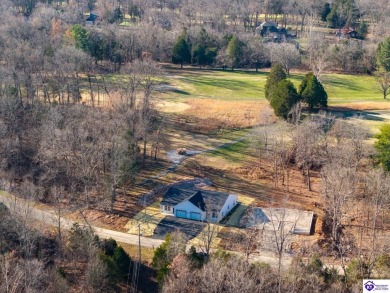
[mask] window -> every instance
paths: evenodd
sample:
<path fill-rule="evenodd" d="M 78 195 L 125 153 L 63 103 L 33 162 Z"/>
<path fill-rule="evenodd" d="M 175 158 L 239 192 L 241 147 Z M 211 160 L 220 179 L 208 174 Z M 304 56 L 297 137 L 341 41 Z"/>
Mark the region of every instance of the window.
<path fill-rule="evenodd" d="M 214 218 L 218 218 L 218 213 L 214 211 L 211 213 L 211 217 Z"/>
<path fill-rule="evenodd" d="M 171 212 L 171 206 L 164 206 L 164 211 Z"/>

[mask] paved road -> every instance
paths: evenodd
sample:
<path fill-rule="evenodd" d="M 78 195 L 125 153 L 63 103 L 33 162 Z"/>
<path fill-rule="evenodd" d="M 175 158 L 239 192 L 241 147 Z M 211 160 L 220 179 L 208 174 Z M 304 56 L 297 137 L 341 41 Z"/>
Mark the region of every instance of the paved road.
<path fill-rule="evenodd" d="M 0 192 L 0 202 L 4 203 L 9 208 L 11 212 L 25 219 L 33 219 L 54 227 L 58 227 L 58 218 L 54 210 L 49 211 L 38 208 L 33 202 L 29 202 L 4 192 Z M 116 241 L 128 244 L 138 245 L 138 236 L 130 234 L 93 226 L 91 226 L 99 237 L 106 239 L 111 238 L 115 239 Z M 262 253 L 262 255 L 256 255 L 249 258 L 253 261 L 259 261 L 268 263 L 272 266 L 277 266 L 277 260 L 272 253 L 267 255 Z M 144 237 L 140 237 L 142 247 L 156 248 L 162 244 L 163 240 Z M 61 219 L 61 227 L 64 229 L 69 229 L 77 222 L 63 217 Z M 291 262 L 291 257 L 286 256 L 283 265 L 287 267 Z M 236 252 L 232 252 L 230 253 L 241 254 Z M 84 224 L 83 222 L 78 224 Z"/>
<path fill-rule="evenodd" d="M 26 219 L 33 219 L 44 223 L 50 226 L 58 227 L 58 217 L 54 211 L 45 211 L 36 207 L 34 203 L 19 199 L 9 194 L 2 192 L 0 195 L 0 202 L 4 203 L 12 212 Z M 123 243 L 138 245 L 138 236 L 130 234 L 93 226 L 91 227 L 99 237 L 106 239 L 111 238 Z M 155 248 L 161 245 L 163 240 L 144 237 L 140 237 L 142 247 Z M 77 222 L 63 217 L 61 219 L 61 227 L 64 229 L 69 229 Z"/>
<path fill-rule="evenodd" d="M 39 221 L 47 225 L 57 227 L 58 225 L 58 218 L 54 210 L 43 210 L 37 207 L 33 202 L 29 202 L 4 192 L 0 190 L 0 202 L 6 205 L 12 213 L 26 220 L 31 219 Z M 115 239 L 116 241 L 128 244 L 138 245 L 138 236 L 130 234 L 93 226 L 91 227 L 99 237 L 106 239 L 111 238 Z M 252 254 L 249 259 L 251 261 L 263 262 L 267 263 L 273 267 L 278 267 L 278 260 L 272 252 L 268 252 L 264 251 L 259 255 Z M 140 237 L 142 247 L 152 248 L 156 248 L 162 244 L 163 240 L 144 237 Z M 64 229 L 70 229 L 72 225 L 77 222 L 63 217 L 61 219 L 61 227 Z M 283 258 L 282 266 L 287 269 L 291 263 L 292 257 L 286 253 Z M 342 271 L 340 266 L 327 265 L 330 267 L 336 267 L 341 273 Z M 231 253 L 242 255 L 240 252 L 227 251 Z M 84 225 L 86 223 L 79 223 L 80 225 Z M 190 249 L 189 245 L 186 249 Z"/>

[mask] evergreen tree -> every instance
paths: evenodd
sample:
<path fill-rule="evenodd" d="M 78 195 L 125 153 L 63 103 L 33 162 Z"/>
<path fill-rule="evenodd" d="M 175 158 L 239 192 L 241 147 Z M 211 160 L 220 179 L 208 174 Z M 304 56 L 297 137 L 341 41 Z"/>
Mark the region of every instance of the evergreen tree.
<path fill-rule="evenodd" d="M 379 44 L 378 47 L 376 56 L 377 64 L 378 65 L 379 69 L 383 69 L 385 71 L 390 72 L 390 37 L 387 37 L 384 41 Z"/>
<path fill-rule="evenodd" d="M 285 79 L 280 81 L 276 85 L 275 89 L 273 92 L 272 97 L 270 101 L 270 105 L 274 110 L 275 115 L 279 117 L 284 117 L 282 118 L 287 119 L 290 110 L 299 100 L 299 96 L 296 89 L 291 81 Z"/>
<path fill-rule="evenodd" d="M 204 46 L 205 45 L 199 44 L 195 46 L 193 53 L 193 62 L 200 66 L 201 69 L 201 66 L 206 64 L 207 62 L 206 50 Z"/>
<path fill-rule="evenodd" d="M 359 23 L 359 25 L 356 31 L 357 31 L 358 35 L 358 38 L 361 39 L 365 39 L 366 36 L 368 32 L 368 27 L 367 23 L 363 20 Z"/>
<path fill-rule="evenodd" d="M 242 44 L 239 39 L 235 36 L 233 36 L 229 42 L 227 48 L 227 53 L 229 60 L 230 58 L 231 66 L 232 71 L 234 68 L 235 67 L 239 65 L 242 55 Z"/>
<path fill-rule="evenodd" d="M 85 28 L 78 24 L 74 24 L 69 30 L 71 38 L 74 40 L 75 47 L 82 50 L 87 52 L 89 48 L 88 32 L 87 31 Z"/>
<path fill-rule="evenodd" d="M 265 96 L 268 101 L 270 101 L 272 96 L 272 94 L 275 88 L 277 83 L 282 80 L 286 79 L 287 76 L 284 70 L 282 65 L 278 63 L 274 63 L 272 67 L 270 72 L 267 78 L 265 86 Z"/>
<path fill-rule="evenodd" d="M 314 107 L 327 107 L 327 94 L 324 88 L 313 73 L 309 73 L 305 75 L 305 76 L 299 88 L 299 94 L 303 102 L 305 102 L 309 107 L 310 111 L 312 111 Z"/>
<path fill-rule="evenodd" d="M 176 43 L 173 48 L 172 61 L 175 64 L 180 64 L 182 69 L 183 67 L 183 63 L 189 63 L 191 62 L 191 58 L 190 47 L 185 38 L 185 36 L 181 35 L 178 39 Z"/>
<path fill-rule="evenodd" d="M 335 28 L 339 28 L 340 29 L 345 26 L 348 26 L 354 23 L 357 18 L 358 18 L 359 12 L 354 1 L 355 0 L 337 0 L 332 6 L 330 13 L 328 14 L 326 19 L 331 26 Z"/>
<path fill-rule="evenodd" d="M 319 13 L 321 17 L 322 22 L 327 20 L 327 16 L 328 16 L 331 10 L 331 7 L 329 3 L 325 3 L 323 7 L 320 9 L 320 13 Z"/>
<path fill-rule="evenodd" d="M 192 62 L 202 67 L 202 65 L 209 65 L 213 63 L 214 62 L 217 55 L 215 45 L 216 47 L 215 40 L 209 36 L 206 30 L 202 27 L 196 37 L 194 41 L 193 59 Z"/>
<path fill-rule="evenodd" d="M 382 165 L 385 170 L 390 171 L 390 124 L 384 124 L 380 129 L 380 134 L 379 132 L 376 136 L 377 140 L 374 145 L 377 151 L 377 158 L 378 162 Z"/>

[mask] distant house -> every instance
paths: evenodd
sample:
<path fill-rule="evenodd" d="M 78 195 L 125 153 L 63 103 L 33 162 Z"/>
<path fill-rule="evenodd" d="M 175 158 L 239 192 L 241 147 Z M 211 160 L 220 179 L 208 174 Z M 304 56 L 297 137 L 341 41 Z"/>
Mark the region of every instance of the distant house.
<path fill-rule="evenodd" d="M 88 25 L 94 25 L 96 20 L 98 17 L 98 15 L 93 13 L 90 13 L 89 17 L 85 20 L 85 24 Z"/>
<path fill-rule="evenodd" d="M 297 36 L 290 33 L 289 33 L 287 29 L 283 27 L 279 27 L 277 23 L 270 21 L 264 21 L 260 26 L 256 28 L 256 32 L 266 41 L 273 42 L 284 42 L 288 40 L 290 38 L 296 37 Z"/>
<path fill-rule="evenodd" d="M 345 28 L 336 30 L 334 35 L 340 38 L 359 38 L 359 34 L 355 29 L 350 27 L 348 29 L 347 27 Z"/>
<path fill-rule="evenodd" d="M 260 26 L 263 31 L 266 32 L 266 31 L 269 32 L 273 32 L 277 31 L 278 24 L 274 22 L 270 21 L 264 21 Z"/>
<path fill-rule="evenodd" d="M 172 186 L 165 194 L 160 204 L 161 212 L 166 214 L 175 216 L 175 217 L 201 221 L 219 222 L 230 212 L 237 203 L 237 195 L 221 192 L 197 189 L 180 189 Z"/>

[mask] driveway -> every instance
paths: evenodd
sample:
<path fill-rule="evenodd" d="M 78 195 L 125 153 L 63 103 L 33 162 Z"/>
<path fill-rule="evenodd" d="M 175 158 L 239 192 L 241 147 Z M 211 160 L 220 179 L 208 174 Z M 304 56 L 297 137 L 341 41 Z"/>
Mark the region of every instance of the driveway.
<path fill-rule="evenodd" d="M 178 230 L 183 233 L 184 233 L 187 241 L 191 239 L 196 237 L 203 229 L 205 225 L 205 223 L 197 221 L 184 219 L 171 216 L 165 216 L 158 224 L 154 232 L 153 239 L 164 239 L 167 234 Z"/>

